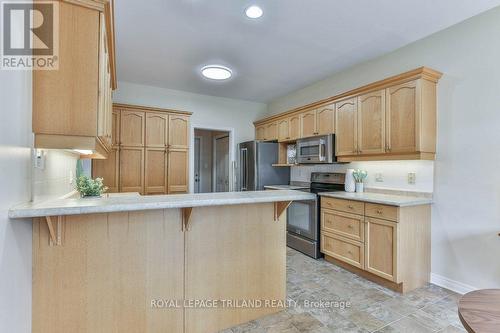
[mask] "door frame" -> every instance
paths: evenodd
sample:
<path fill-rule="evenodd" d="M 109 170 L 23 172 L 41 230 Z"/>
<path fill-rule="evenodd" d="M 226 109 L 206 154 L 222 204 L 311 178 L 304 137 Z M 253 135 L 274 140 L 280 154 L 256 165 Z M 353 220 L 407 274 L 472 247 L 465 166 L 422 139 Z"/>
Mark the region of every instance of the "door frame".
<path fill-rule="evenodd" d="M 201 183 L 202 179 L 201 168 L 201 154 L 203 142 L 203 137 L 199 136 L 194 136 L 193 145 L 193 193 L 195 193 L 194 191 L 195 173 L 196 171 L 194 163 L 195 153 L 196 155 L 195 146 L 195 140 L 199 139 L 199 141 L 198 161 L 200 170 L 198 170 L 199 172 L 199 176 L 198 187 L 200 191 L 201 189 Z"/>
<path fill-rule="evenodd" d="M 190 144 L 189 155 L 189 193 L 194 193 L 194 137 L 195 137 L 194 133 L 195 129 L 203 130 L 216 131 L 222 131 L 230 133 L 229 134 L 229 190 L 230 192 L 234 191 L 236 187 L 236 170 L 235 172 L 236 163 L 235 156 L 236 152 L 236 148 L 234 138 L 234 134 L 235 130 L 231 127 L 220 127 L 201 124 L 191 123 L 190 126 L 190 136 L 189 140 Z"/>
<path fill-rule="evenodd" d="M 214 136 L 213 138 L 212 147 L 213 150 L 212 155 L 212 192 L 217 192 L 217 182 L 216 184 L 217 172 L 216 168 L 217 158 L 216 149 L 217 139 L 221 139 L 227 137 L 230 139 L 229 134 L 227 134 Z M 231 182 L 229 180 L 231 179 L 230 177 L 231 163 L 229 158 L 228 157 L 228 186 Z M 228 149 L 229 151 L 228 154 L 231 150 L 230 142 L 229 140 Z"/>

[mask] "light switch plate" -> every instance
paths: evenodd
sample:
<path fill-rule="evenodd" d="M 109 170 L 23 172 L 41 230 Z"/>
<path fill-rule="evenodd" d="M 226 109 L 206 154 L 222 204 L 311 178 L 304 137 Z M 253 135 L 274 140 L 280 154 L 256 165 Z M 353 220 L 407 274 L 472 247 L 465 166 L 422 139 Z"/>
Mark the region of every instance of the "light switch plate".
<path fill-rule="evenodd" d="M 416 183 L 416 174 L 415 172 L 412 172 L 408 173 L 408 184 L 411 184 L 412 185 Z"/>
<path fill-rule="evenodd" d="M 375 181 L 377 182 L 381 182 L 385 181 L 383 179 L 383 174 L 381 173 L 375 173 Z"/>

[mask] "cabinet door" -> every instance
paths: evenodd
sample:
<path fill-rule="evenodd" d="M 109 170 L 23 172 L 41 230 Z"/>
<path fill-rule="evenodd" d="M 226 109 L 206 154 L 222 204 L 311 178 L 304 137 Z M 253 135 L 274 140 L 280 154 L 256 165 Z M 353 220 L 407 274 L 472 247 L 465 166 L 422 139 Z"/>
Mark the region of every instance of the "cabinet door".
<path fill-rule="evenodd" d="M 255 131 L 255 139 L 258 140 L 265 140 L 265 126 L 263 125 L 258 125 L 260 126 L 256 126 Z"/>
<path fill-rule="evenodd" d="M 357 142 L 357 99 L 353 98 L 336 103 L 336 109 L 335 114 L 336 118 L 335 123 L 336 127 L 335 131 L 336 151 L 336 156 L 350 155 L 354 155 L 358 153 Z"/>
<path fill-rule="evenodd" d="M 92 178 L 103 178 L 104 185 L 108 187 L 107 193 L 115 193 L 119 192 L 119 152 L 118 148 L 113 148 L 108 155 L 108 159 L 92 159 Z"/>
<path fill-rule="evenodd" d="M 417 139 L 416 135 L 418 123 L 418 118 L 417 114 L 419 107 L 418 103 L 419 87 L 417 81 L 414 81 L 388 88 L 386 91 L 386 105 L 387 111 L 386 116 L 387 126 L 386 124 L 387 148 L 390 153 L 407 152 L 413 152 L 417 150 Z"/>
<path fill-rule="evenodd" d="M 334 116 L 335 112 L 334 108 L 334 104 L 323 106 L 317 110 L 317 134 L 320 135 L 332 134 L 335 130 L 334 124 L 335 118 Z"/>
<path fill-rule="evenodd" d="M 167 156 L 165 147 L 159 148 L 149 148 L 149 147 L 145 149 L 145 170 L 144 191 L 146 195 L 151 194 L 167 194 Z"/>
<path fill-rule="evenodd" d="M 189 117 L 181 115 L 169 115 L 169 124 L 168 129 L 169 141 L 168 143 L 171 148 L 182 148 L 186 149 L 189 145 Z"/>
<path fill-rule="evenodd" d="M 120 139 L 119 143 L 123 146 L 134 147 L 140 147 L 144 146 L 145 118 L 145 113 L 143 112 L 123 110 L 121 113 L 120 122 Z"/>
<path fill-rule="evenodd" d="M 290 139 L 290 135 L 289 130 L 290 130 L 289 125 L 289 119 L 287 118 L 278 121 L 278 140 L 281 141 L 289 140 Z"/>
<path fill-rule="evenodd" d="M 272 122 L 274 123 L 267 124 L 266 127 L 265 132 L 266 130 L 265 139 L 265 140 L 270 141 L 277 140 L 278 138 L 278 129 L 277 122 Z"/>
<path fill-rule="evenodd" d="M 317 135 L 316 112 L 316 110 L 305 111 L 301 116 L 301 130 L 302 128 L 301 137 L 303 138 L 310 137 L 316 135 Z"/>
<path fill-rule="evenodd" d="M 294 115 L 289 118 L 289 133 L 290 139 L 294 140 L 299 138 L 301 133 L 300 122 L 300 115 Z"/>
<path fill-rule="evenodd" d="M 168 153 L 168 194 L 183 193 L 188 193 L 188 149 L 170 149 Z"/>
<path fill-rule="evenodd" d="M 120 184 L 120 188 L 121 192 L 138 192 L 144 195 L 144 148 L 136 147 L 123 147 L 120 151 L 120 168 L 119 172 Z"/>
<path fill-rule="evenodd" d="M 396 281 L 397 275 L 397 224 L 398 223 L 379 219 L 366 217 L 365 220 L 366 224 L 365 235 L 366 240 L 365 249 L 366 252 L 365 257 L 365 269 L 370 272 L 391 281 Z"/>
<path fill-rule="evenodd" d="M 112 113 L 112 146 L 115 147 L 119 145 L 120 133 L 120 111 L 119 111 L 115 109 Z"/>
<path fill-rule="evenodd" d="M 358 97 L 358 146 L 360 154 L 379 154 L 385 152 L 385 90 L 382 90 L 362 95 Z"/>
<path fill-rule="evenodd" d="M 148 112 L 146 114 L 146 128 L 145 145 L 148 147 L 165 148 L 167 145 L 168 119 L 168 115 L 164 114 Z"/>

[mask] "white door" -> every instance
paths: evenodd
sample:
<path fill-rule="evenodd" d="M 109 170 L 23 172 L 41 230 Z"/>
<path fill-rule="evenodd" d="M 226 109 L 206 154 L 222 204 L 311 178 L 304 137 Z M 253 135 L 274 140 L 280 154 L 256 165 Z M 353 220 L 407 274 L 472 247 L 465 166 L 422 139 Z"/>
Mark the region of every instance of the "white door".
<path fill-rule="evenodd" d="M 215 192 L 229 192 L 229 136 L 223 136 L 215 139 L 215 173 L 216 185 Z"/>
<path fill-rule="evenodd" d="M 199 137 L 195 137 L 194 148 L 194 172 L 195 170 L 194 177 L 194 192 L 196 193 L 200 193 L 200 162 L 201 150 L 200 141 L 201 141 Z"/>

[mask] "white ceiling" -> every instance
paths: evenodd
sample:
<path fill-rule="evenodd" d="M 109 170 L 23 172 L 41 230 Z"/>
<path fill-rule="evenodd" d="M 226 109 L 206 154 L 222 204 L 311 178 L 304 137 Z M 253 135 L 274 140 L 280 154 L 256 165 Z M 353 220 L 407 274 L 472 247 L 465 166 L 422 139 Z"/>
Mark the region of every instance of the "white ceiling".
<path fill-rule="evenodd" d="M 254 0 L 116 0 L 115 7 L 118 80 L 210 95 L 266 102 L 327 77 L 345 68 L 389 52 L 496 6 L 500 5 L 500 0 Z M 215 82 L 202 78 L 198 72 L 201 67 L 212 62 L 232 67 L 235 75 L 229 81 Z M 247 19 L 243 10 L 250 4 L 258 4 L 264 9 L 264 16 L 257 20 Z"/>

